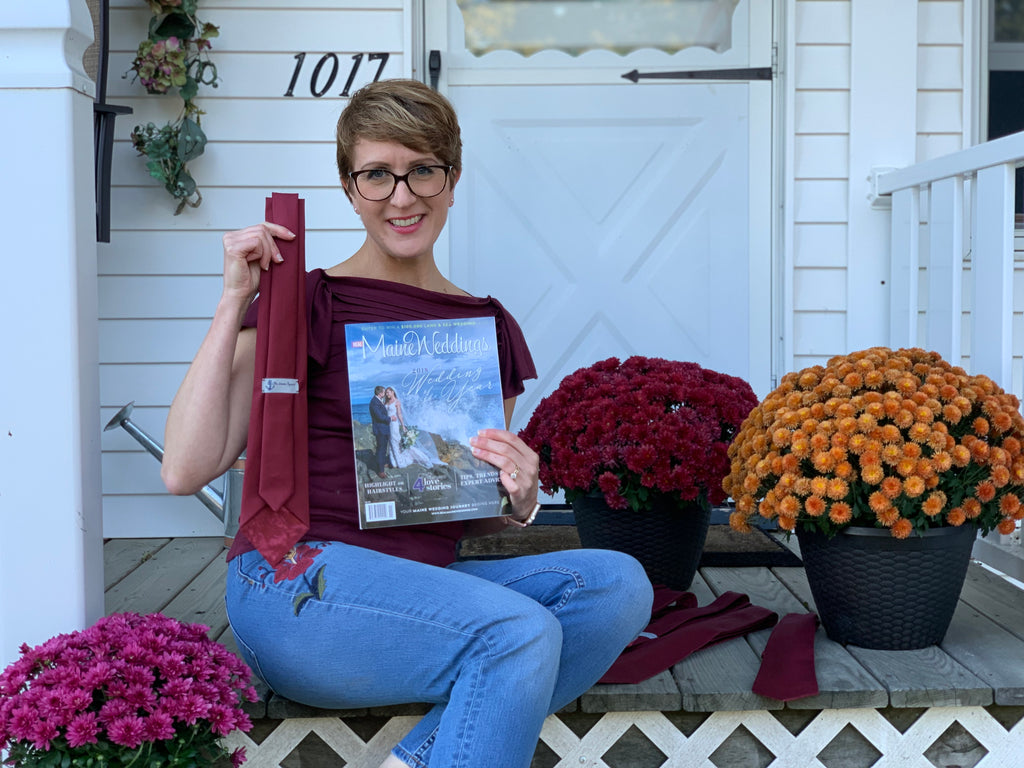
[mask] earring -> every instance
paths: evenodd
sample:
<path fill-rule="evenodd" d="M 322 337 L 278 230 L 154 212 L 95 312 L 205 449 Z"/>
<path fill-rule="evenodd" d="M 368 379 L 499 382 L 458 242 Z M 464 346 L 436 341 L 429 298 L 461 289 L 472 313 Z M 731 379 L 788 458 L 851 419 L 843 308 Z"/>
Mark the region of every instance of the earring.
<path fill-rule="evenodd" d="M 451 197 L 449 203 L 449 207 L 452 207 L 454 204 L 454 197 Z"/>

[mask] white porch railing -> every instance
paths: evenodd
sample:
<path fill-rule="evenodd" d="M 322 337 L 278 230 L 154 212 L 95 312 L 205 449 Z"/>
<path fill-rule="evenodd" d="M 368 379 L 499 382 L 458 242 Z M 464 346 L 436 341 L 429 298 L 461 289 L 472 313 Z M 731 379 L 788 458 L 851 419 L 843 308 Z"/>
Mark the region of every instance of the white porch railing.
<path fill-rule="evenodd" d="M 940 353 L 945 359 L 974 373 L 985 373 L 1006 390 L 1022 395 L 1022 371 L 1014 363 L 1014 348 L 1024 346 L 1024 337 L 1014 341 L 1014 171 L 1024 164 L 1024 131 L 876 177 L 876 193 L 892 195 L 892 221 L 890 287 L 890 347 L 924 347 Z M 975 557 L 1018 579 L 1024 579 L 1024 556 L 1019 530 L 1010 536 L 991 535 L 975 544 Z"/>

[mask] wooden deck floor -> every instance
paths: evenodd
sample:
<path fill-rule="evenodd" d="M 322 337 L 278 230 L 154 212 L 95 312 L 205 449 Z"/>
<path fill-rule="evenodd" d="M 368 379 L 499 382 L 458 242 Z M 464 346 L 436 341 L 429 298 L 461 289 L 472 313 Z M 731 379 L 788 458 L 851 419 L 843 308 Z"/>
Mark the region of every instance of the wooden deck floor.
<path fill-rule="evenodd" d="M 908 708 L 1004 705 L 1024 707 L 1024 592 L 981 566 L 972 563 L 953 623 L 942 645 L 918 651 L 876 651 L 836 645 L 819 629 L 815 649 L 820 694 L 784 705 L 789 709 Z M 105 544 L 107 612 L 157 612 L 211 627 L 210 635 L 235 649 L 225 612 L 223 598 L 225 571 L 223 540 L 219 538 L 115 539 Z M 782 703 L 754 695 L 750 690 L 769 631 L 764 630 L 695 653 L 673 669 L 639 686 L 596 686 L 577 703 L 583 712 L 644 711 L 648 710 L 700 712 L 781 709 Z M 701 605 L 727 589 L 748 594 L 752 602 L 782 614 L 806 611 L 812 601 L 802 568 L 704 568 L 691 587 Z"/>
<path fill-rule="evenodd" d="M 179 620 L 203 624 L 210 627 L 210 637 L 224 643 L 235 652 L 236 648 L 228 623 L 224 603 L 224 588 L 226 569 L 224 539 L 205 537 L 201 538 L 149 539 L 111 539 L 104 544 L 105 578 L 105 609 L 107 614 L 127 611 L 141 613 L 161 612 Z"/>

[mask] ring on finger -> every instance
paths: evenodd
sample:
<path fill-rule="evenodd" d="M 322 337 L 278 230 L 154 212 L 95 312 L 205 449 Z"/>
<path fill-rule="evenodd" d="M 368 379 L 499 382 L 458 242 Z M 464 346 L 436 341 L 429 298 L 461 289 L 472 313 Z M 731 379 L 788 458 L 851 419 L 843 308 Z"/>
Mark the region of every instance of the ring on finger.
<path fill-rule="evenodd" d="M 514 470 L 511 472 L 509 474 L 510 479 L 515 480 L 520 472 L 520 469 L 517 464 L 514 464 Z"/>

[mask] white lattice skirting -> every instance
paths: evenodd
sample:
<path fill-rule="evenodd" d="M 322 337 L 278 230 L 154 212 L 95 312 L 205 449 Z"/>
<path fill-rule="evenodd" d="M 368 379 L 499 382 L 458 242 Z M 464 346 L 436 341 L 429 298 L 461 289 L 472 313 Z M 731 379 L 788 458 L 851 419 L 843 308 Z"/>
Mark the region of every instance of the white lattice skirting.
<path fill-rule="evenodd" d="M 567 714 L 547 718 L 533 765 L 537 768 L 765 768 L 948 768 L 1020 768 L 1024 763 L 1024 709 L 971 707 L 906 710 L 845 709 L 816 711 L 744 711 L 703 714 L 671 712 L 622 712 L 599 715 Z M 340 765 L 349 768 L 377 768 L 390 749 L 417 721 L 417 717 L 383 718 L 300 718 L 258 721 L 251 734 L 234 733 L 228 740 L 231 747 L 246 746 L 248 757 L 246 768 L 290 768 Z M 502 768 L 499 763 L 481 768 Z"/>

